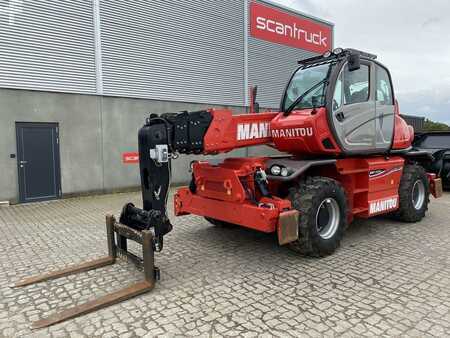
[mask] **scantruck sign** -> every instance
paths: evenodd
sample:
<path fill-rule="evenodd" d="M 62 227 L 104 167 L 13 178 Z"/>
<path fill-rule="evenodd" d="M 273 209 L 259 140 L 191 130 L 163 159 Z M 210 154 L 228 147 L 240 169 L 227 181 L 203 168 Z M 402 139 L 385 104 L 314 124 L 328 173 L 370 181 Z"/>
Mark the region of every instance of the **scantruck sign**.
<path fill-rule="evenodd" d="M 332 48 L 332 28 L 324 24 L 321 24 L 312 20 L 293 15 L 271 7 L 257 3 L 251 1 L 250 6 L 250 32 L 253 37 L 306 50 L 318 53 L 323 53 Z"/>

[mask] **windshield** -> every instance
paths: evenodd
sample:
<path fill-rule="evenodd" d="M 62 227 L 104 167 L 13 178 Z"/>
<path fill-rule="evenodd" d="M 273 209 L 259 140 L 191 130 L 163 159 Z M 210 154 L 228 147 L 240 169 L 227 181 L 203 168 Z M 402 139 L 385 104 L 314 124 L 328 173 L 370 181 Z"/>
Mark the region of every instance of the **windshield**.
<path fill-rule="evenodd" d="M 316 85 L 327 78 L 331 64 L 323 64 L 321 65 L 298 69 L 292 78 L 287 89 L 283 105 L 283 110 L 285 111 L 302 95 Z M 326 81 L 313 90 L 305 95 L 305 96 L 293 109 L 301 109 L 325 106 L 325 93 Z M 313 100 L 315 101 L 313 105 Z"/>

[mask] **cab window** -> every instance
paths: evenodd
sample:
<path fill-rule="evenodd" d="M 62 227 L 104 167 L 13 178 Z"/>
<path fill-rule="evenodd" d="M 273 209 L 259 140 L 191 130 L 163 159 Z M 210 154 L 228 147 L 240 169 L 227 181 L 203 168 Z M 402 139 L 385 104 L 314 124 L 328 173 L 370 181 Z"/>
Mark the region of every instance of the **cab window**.
<path fill-rule="evenodd" d="M 359 103 L 363 102 L 368 101 L 369 97 L 370 90 L 369 81 L 370 76 L 369 75 L 370 69 L 368 65 L 361 65 L 360 69 L 355 70 L 351 72 L 348 69 L 348 65 L 346 65 L 344 71 L 344 77 L 343 87 L 344 93 L 344 105 Z"/>
<path fill-rule="evenodd" d="M 384 105 L 394 105 L 393 101 L 392 88 L 388 72 L 383 67 L 376 65 L 376 76 L 377 80 L 376 89 L 376 99 L 377 103 L 380 103 Z"/>
<path fill-rule="evenodd" d="M 335 90 L 334 90 L 332 106 L 333 111 L 335 111 L 341 108 L 342 104 L 342 79 L 343 73 L 341 72 L 338 77 L 336 81 Z"/>
<path fill-rule="evenodd" d="M 287 89 L 283 104 L 283 110 L 287 109 L 298 99 L 303 96 L 302 100 L 296 104 L 295 109 L 303 109 L 324 106 L 325 97 L 324 93 L 326 85 L 325 81 L 328 77 L 331 64 L 321 64 L 323 65 L 312 66 L 298 69 L 292 78 Z"/>

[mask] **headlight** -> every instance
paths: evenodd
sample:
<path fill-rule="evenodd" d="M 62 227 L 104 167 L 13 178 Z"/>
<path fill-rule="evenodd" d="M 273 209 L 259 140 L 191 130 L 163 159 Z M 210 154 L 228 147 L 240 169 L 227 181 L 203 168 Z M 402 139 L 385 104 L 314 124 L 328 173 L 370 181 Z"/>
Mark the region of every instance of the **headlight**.
<path fill-rule="evenodd" d="M 289 173 L 287 168 L 285 167 L 284 166 L 281 170 L 281 176 L 286 177 L 287 177 Z"/>
<path fill-rule="evenodd" d="M 332 53 L 330 52 L 332 51 L 326 51 L 323 55 L 324 58 L 326 58 L 330 57 Z"/>
<path fill-rule="evenodd" d="M 270 169 L 271 174 L 275 176 L 276 176 L 280 175 L 281 171 L 281 170 L 280 166 L 276 165 L 273 165 Z"/>
<path fill-rule="evenodd" d="M 344 49 L 343 51 L 343 48 L 336 48 L 333 50 L 333 54 L 338 55 L 342 53 L 343 53 Z"/>

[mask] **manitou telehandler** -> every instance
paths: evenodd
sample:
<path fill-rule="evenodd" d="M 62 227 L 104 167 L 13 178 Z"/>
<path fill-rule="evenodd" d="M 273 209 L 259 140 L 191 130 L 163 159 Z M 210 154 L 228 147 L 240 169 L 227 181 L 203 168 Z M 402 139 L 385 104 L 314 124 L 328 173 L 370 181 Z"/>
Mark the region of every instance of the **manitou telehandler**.
<path fill-rule="evenodd" d="M 124 206 L 119 223 L 111 216 L 107 217 L 109 256 L 95 261 L 25 280 L 18 285 L 24 285 L 102 266 L 114 262 L 118 251 L 144 264 L 145 281 L 34 323 L 35 328 L 45 326 L 82 314 L 147 291 L 151 289 L 159 272 L 153 265 L 153 252 L 162 250 L 163 238 L 172 228 L 166 209 L 171 173 L 171 160 L 180 154 L 194 154 L 213 155 L 244 147 L 259 145 L 268 145 L 286 154 L 272 157 L 227 158 L 217 165 L 206 161 L 193 161 L 191 165 L 192 178 L 188 187 L 179 188 L 174 195 L 174 211 L 177 216 L 192 214 L 205 217 L 210 223 L 225 225 L 235 224 L 267 233 L 276 233 L 281 246 L 285 244 L 301 254 L 321 257 L 333 253 L 339 245 L 347 224 L 356 217 L 367 218 L 386 213 L 401 221 L 416 222 L 423 218 L 428 206 L 430 192 L 437 198 L 442 194 L 441 180 L 436 175 L 425 171 L 423 165 L 431 159 L 427 152 L 412 151 L 413 129 L 400 117 L 389 71 L 373 55 L 356 50 L 339 48 L 318 56 L 299 61 L 300 66 L 292 75 L 286 87 L 279 112 L 259 112 L 252 108 L 250 114 L 236 115 L 225 109 L 209 109 L 205 111 L 169 113 L 158 116 L 151 114 L 139 132 L 139 152 L 143 205 L 142 210 L 129 203 Z M 129 253 L 125 246 L 128 238 L 143 244 L 143 260 Z"/>

